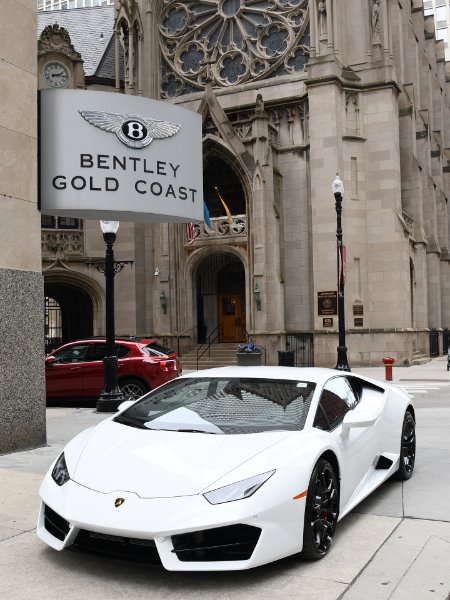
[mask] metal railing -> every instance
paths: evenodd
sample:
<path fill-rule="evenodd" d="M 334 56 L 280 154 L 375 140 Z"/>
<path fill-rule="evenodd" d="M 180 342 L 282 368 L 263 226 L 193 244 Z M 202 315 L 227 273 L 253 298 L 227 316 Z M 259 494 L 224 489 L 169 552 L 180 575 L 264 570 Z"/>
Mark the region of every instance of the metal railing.
<path fill-rule="evenodd" d="M 208 337 L 206 342 L 197 348 L 196 367 L 197 371 L 199 367 L 199 362 L 202 357 L 207 351 L 210 358 L 211 354 L 211 345 L 219 339 L 220 331 L 220 326 L 218 325 Z"/>
<path fill-rule="evenodd" d="M 288 334 L 286 337 L 286 351 L 294 351 L 294 362 L 296 367 L 310 367 L 314 366 L 314 352 L 313 334 L 307 333 L 298 333 L 294 334 Z"/>
<path fill-rule="evenodd" d="M 439 354 L 439 333 L 435 328 L 431 328 L 429 332 L 429 343 L 430 351 L 429 349 L 430 357 L 437 357 Z"/>
<path fill-rule="evenodd" d="M 448 353 L 449 343 L 450 343 L 449 332 L 448 328 L 444 328 L 442 336 L 443 342 L 443 347 L 442 354 L 446 355 Z"/>

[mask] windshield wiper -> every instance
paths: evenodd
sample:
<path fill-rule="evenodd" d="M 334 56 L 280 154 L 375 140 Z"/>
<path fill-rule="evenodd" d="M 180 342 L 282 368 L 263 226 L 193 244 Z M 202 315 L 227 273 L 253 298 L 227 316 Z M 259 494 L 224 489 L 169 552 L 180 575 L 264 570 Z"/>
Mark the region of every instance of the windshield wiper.
<path fill-rule="evenodd" d="M 132 427 L 142 429 L 147 429 L 144 425 L 144 424 L 129 417 L 121 416 L 119 416 L 114 419 L 115 422 L 126 425 Z"/>
<path fill-rule="evenodd" d="M 211 431 L 202 430 L 196 429 L 182 428 L 175 431 L 179 432 L 196 433 L 213 434 L 217 434 L 217 432 Z"/>
<path fill-rule="evenodd" d="M 146 425 L 146 429 L 147 428 L 154 431 L 166 431 L 173 432 L 194 433 L 211 434 L 215 434 L 218 432 L 213 431 L 209 431 L 200 429 L 186 428 L 171 428 L 157 427 L 153 427 L 149 425 Z"/>

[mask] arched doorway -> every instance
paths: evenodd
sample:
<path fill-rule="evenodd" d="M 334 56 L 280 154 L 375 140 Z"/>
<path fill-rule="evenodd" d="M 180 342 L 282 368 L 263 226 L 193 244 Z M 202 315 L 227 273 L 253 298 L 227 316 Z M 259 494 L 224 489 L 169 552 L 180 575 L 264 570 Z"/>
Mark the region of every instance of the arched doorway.
<path fill-rule="evenodd" d="M 209 335 L 221 342 L 237 342 L 244 341 L 246 337 L 246 323 L 245 272 L 244 266 L 239 258 L 232 253 L 220 252 L 211 255 L 204 259 L 198 268 L 196 279 L 198 342 L 203 344 Z"/>
<path fill-rule="evenodd" d="M 86 291 L 75 285 L 67 283 L 52 282 L 44 282 L 45 304 L 45 340 L 46 352 L 49 352 L 59 346 L 72 340 L 85 338 L 93 335 L 93 306 L 92 299 Z"/>

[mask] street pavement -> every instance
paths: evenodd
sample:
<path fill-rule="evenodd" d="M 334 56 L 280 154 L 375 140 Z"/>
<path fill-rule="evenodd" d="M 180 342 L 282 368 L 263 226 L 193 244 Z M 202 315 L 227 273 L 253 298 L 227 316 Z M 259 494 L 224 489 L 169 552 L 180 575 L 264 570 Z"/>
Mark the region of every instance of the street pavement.
<path fill-rule="evenodd" d="M 96 414 L 93 408 L 47 408 L 47 447 L 0 456 L 0 600 L 113 600 L 125 598 L 129 600 L 237 600 L 250 598 L 277 600 L 294 598 L 304 600 L 450 600 L 450 441 L 450 374 L 446 369 L 446 357 L 439 357 L 421 366 L 393 367 L 394 382 L 404 387 L 414 398 L 417 421 L 417 456 L 415 472 L 411 480 L 403 483 L 389 480 L 339 523 L 333 547 L 327 557 L 317 562 L 304 561 L 295 556 L 250 571 L 233 573 L 174 573 L 158 568 L 86 555 L 69 551 L 55 552 L 37 538 L 35 528 L 39 503 L 38 490 L 44 473 L 68 440 L 80 431 L 101 421 L 106 415 Z M 352 369 L 356 372 L 384 381 L 384 367 Z"/>

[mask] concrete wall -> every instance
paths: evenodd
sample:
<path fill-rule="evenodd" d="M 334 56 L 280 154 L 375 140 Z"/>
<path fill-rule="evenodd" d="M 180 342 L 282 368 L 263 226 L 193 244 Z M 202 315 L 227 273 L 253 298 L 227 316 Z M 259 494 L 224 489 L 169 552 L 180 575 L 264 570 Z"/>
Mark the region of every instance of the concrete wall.
<path fill-rule="evenodd" d="M 36 2 L 32 0 L 3 0 L 2 5 L 2 17 L 0 23 L 0 292 L 0 411 L 2 416 L 0 434 L 0 453 L 44 445 L 46 440 L 43 323 L 43 287 L 41 271 L 40 214 L 37 208 L 37 151 Z"/>

